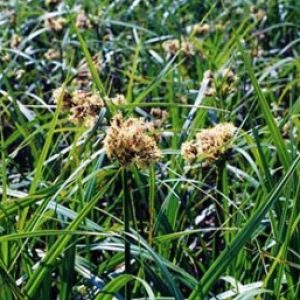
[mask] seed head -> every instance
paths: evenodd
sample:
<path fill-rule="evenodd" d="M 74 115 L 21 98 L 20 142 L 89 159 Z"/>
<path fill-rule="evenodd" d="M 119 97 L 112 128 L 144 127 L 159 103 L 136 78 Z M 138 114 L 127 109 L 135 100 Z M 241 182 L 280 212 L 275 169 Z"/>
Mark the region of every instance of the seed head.
<path fill-rule="evenodd" d="M 188 56 L 192 56 L 195 55 L 194 46 L 190 42 L 186 41 L 182 41 L 181 44 L 181 50 L 184 54 Z"/>
<path fill-rule="evenodd" d="M 265 17 L 266 16 L 266 12 L 264 10 L 260 9 L 257 7 L 253 5 L 250 7 L 250 11 L 252 15 L 257 22 L 261 22 Z"/>
<path fill-rule="evenodd" d="M 161 156 L 161 153 L 154 138 L 150 135 L 149 123 L 144 122 L 142 119 L 132 118 L 125 120 L 119 112 L 117 115 L 113 117 L 111 125 L 107 132 L 104 142 L 104 148 L 107 155 L 110 159 L 116 159 L 124 166 L 134 163 L 140 168 L 148 167 L 151 162 L 159 160 Z"/>
<path fill-rule="evenodd" d="M 225 96 L 229 94 L 235 93 L 237 91 L 236 87 L 238 80 L 238 78 L 232 69 L 228 68 L 226 68 L 215 74 L 213 74 L 213 72 L 209 70 L 204 73 L 204 77 L 210 80 L 209 81 L 209 82 L 207 90 L 205 91 L 205 95 L 209 97 L 214 96 L 220 93 L 221 95 Z"/>
<path fill-rule="evenodd" d="M 231 123 L 221 123 L 212 128 L 203 130 L 197 134 L 195 140 L 184 143 L 181 148 L 181 153 L 184 159 L 190 162 L 192 162 L 199 157 L 205 158 L 210 161 L 217 160 L 227 149 L 229 143 L 233 137 L 236 131 L 236 127 Z"/>

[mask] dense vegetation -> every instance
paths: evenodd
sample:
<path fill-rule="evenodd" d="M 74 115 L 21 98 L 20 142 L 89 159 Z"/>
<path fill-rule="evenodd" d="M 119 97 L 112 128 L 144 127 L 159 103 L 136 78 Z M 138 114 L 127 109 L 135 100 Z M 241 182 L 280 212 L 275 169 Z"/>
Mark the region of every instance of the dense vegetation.
<path fill-rule="evenodd" d="M 0 3 L 0 299 L 10 300 L 15 299 L 177 299 L 201 300 L 208 299 L 300 299 L 300 167 L 299 138 L 300 122 L 300 63 L 299 59 L 300 3 L 296 0 L 245 1 L 233 0 L 207 1 L 191 0 L 7 0 Z"/>

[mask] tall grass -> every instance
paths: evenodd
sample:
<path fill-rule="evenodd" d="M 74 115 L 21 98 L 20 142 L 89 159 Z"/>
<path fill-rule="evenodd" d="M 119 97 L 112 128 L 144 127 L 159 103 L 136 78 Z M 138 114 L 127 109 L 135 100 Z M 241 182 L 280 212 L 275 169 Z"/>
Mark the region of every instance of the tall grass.
<path fill-rule="evenodd" d="M 299 80 L 299 19 L 300 5 L 295 1 L 170 1 L 115 1 L 101 0 L 91 1 L 63 0 L 50 4 L 41 0 L 23 1 L 19 0 L 0 3 L 0 243 L 0 299 L 105 299 L 200 299 L 300 299 L 299 265 L 300 162 L 299 143 L 300 117 Z M 109 158 L 102 145 L 113 116 L 120 111 L 125 119 L 133 117 L 156 123 L 154 132 L 163 157 L 141 169 L 133 163 L 125 166 L 121 162 Z M 195 140 L 198 132 L 224 122 L 232 122 L 237 129 L 225 152 L 215 160 L 202 157 L 188 164 L 181 154 L 182 143 Z M 70 122 L 70 112 L 66 109 L 64 93 L 78 88 L 79 80 L 88 79 L 82 88 L 100 95 L 104 102 L 93 126 L 88 127 Z M 45 19 L 64 17 L 61 31 L 45 27 Z M 80 29 L 76 18 L 83 10 L 92 25 Z M 179 50 L 166 54 L 164 41 L 177 40 Z M 126 95 L 126 102 L 115 105 L 111 99 L 118 94 Z M 64 90 L 56 104 L 51 97 L 54 90 L 60 87 Z M 153 108 L 168 112 L 168 116 L 163 120 L 153 114 Z M 183 48 L 186 40 L 193 46 L 192 54 Z M 223 73 L 227 68 L 233 71 L 232 82 Z M 57 53 L 51 59 L 45 55 L 50 48 Z M 99 67 L 96 62 L 97 54 L 103 58 Z"/>

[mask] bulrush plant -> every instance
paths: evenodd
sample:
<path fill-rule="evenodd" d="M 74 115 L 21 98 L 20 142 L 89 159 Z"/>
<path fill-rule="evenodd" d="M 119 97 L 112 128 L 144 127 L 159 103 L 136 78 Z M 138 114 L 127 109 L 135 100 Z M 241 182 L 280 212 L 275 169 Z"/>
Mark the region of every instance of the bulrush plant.
<path fill-rule="evenodd" d="M 122 169 L 121 177 L 123 192 L 124 231 L 125 235 L 125 270 L 126 274 L 131 274 L 131 266 L 130 241 L 129 237 L 130 231 L 130 224 L 134 210 L 131 198 L 130 185 L 130 167 L 133 163 L 140 169 L 148 168 L 155 162 L 159 161 L 161 158 L 161 152 L 158 147 L 156 139 L 150 134 L 153 129 L 153 124 L 138 118 L 131 117 L 127 119 L 124 118 L 121 113 L 117 113 L 112 119 L 111 124 L 106 133 L 106 136 L 103 142 L 104 149 L 109 159 L 118 161 Z M 129 284 L 126 284 L 125 289 L 125 298 L 129 300 L 131 299 L 131 288 Z M 152 216 L 152 211 L 148 213 Z"/>
<path fill-rule="evenodd" d="M 148 1 L 70 0 L 0 0 L 0 300 L 26 299 L 95 300 L 148 299 L 188 300 L 233 299 L 300 300 L 300 166 L 300 74 L 299 53 L 300 4 L 299 0 Z"/>

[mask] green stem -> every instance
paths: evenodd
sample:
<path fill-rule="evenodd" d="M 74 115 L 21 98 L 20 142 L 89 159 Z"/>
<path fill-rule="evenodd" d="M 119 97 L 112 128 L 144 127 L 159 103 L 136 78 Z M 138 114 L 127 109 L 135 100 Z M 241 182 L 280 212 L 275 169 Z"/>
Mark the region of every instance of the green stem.
<path fill-rule="evenodd" d="M 154 167 L 155 166 L 151 165 L 149 171 L 150 169 L 149 178 L 149 188 L 150 186 L 149 194 L 149 232 L 148 241 L 150 246 L 152 245 L 153 239 L 154 215 L 155 209 L 154 205 L 155 195 L 155 178 Z"/>
<path fill-rule="evenodd" d="M 130 252 L 130 243 L 129 239 L 130 229 L 130 193 L 128 183 L 128 177 L 129 175 L 125 167 L 122 172 L 122 184 L 124 196 L 123 199 L 124 221 L 125 244 L 125 273 L 129 275 L 131 272 L 130 261 L 131 257 Z M 125 289 L 125 298 L 126 300 L 130 300 L 132 299 L 131 295 L 131 291 L 130 284 L 126 282 Z"/>

